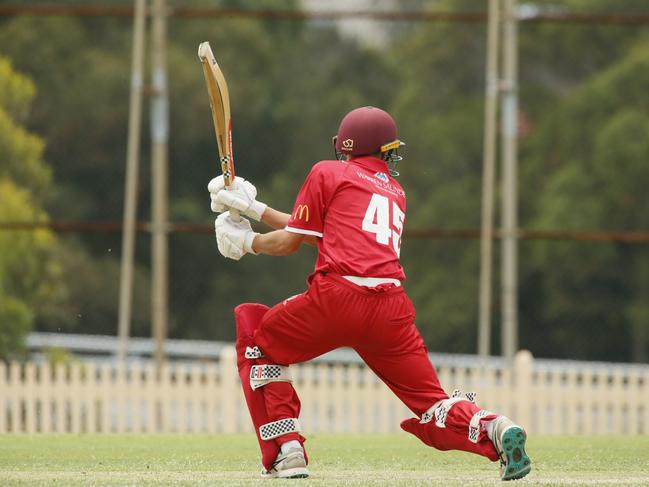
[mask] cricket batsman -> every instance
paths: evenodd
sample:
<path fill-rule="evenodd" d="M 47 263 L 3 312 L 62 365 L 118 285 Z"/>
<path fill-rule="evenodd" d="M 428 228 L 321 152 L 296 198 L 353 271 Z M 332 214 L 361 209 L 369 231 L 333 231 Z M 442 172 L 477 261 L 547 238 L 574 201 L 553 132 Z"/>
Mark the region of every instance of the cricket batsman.
<path fill-rule="evenodd" d="M 237 175 L 231 188 L 225 189 L 222 175 L 209 182 L 212 210 L 220 214 L 214 221 L 218 249 L 223 256 L 239 261 L 245 254 L 292 255 L 303 243 L 317 246 L 318 254 L 313 273 L 307 279 L 309 289 L 270 308 L 256 303 L 243 303 L 235 309 L 238 368 L 244 393 L 261 449 L 264 477 L 297 478 L 308 476 L 308 460 L 300 427 L 300 400 L 292 384 L 290 365 L 303 362 L 340 347 L 351 347 L 416 416 L 401 423 L 402 429 L 418 437 L 425 444 L 440 450 L 460 450 L 481 455 L 492 461 L 500 461 L 501 480 L 521 479 L 531 471 L 531 462 L 525 450 L 526 431 L 507 417 L 477 407 L 474 394 L 455 391 L 450 398 L 441 386 L 415 322 L 415 310 L 401 283 L 406 278 L 399 259 L 406 209 L 405 192 L 395 178 L 400 146 L 396 124 L 390 115 L 377 107 L 360 107 L 348 113 L 342 120 L 334 141 L 337 159 L 316 162 L 304 181 L 290 214 L 280 212 L 257 200 L 255 186 Z M 229 209 L 237 210 L 241 215 L 267 224 L 276 230 L 256 234 L 245 217 L 235 222 L 229 215 Z"/>

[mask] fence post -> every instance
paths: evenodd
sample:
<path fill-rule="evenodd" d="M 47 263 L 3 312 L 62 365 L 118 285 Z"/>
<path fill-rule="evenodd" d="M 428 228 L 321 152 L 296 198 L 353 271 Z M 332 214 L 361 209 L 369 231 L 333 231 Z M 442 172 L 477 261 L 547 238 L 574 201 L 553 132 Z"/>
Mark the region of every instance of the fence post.
<path fill-rule="evenodd" d="M 237 399 L 239 396 L 239 387 L 237 383 L 238 375 L 236 351 L 234 347 L 228 346 L 223 349 L 220 356 L 221 365 L 221 384 L 222 424 L 224 433 L 233 433 L 237 431 L 238 425 Z"/>
<path fill-rule="evenodd" d="M 23 432 L 22 421 L 22 408 L 23 386 L 21 377 L 22 371 L 21 364 L 13 360 L 9 365 L 9 397 L 11 401 L 10 405 L 11 417 L 11 425 L 9 431 L 14 433 Z"/>
<path fill-rule="evenodd" d="M 7 420 L 8 404 L 6 394 L 9 388 L 7 383 L 6 376 L 7 370 L 4 362 L 0 360 L 0 388 L 3 392 L 3 394 L 0 398 L 0 433 L 4 433 L 8 432 L 7 427 Z"/>
<path fill-rule="evenodd" d="M 83 399 L 81 395 L 83 386 L 81 382 L 82 369 L 83 364 L 79 362 L 72 362 L 70 365 L 70 379 L 67 388 L 69 405 L 70 425 L 70 432 L 77 434 L 82 432 L 82 413 L 83 407 L 82 403 Z"/>
<path fill-rule="evenodd" d="M 52 411 L 53 413 L 51 396 L 52 386 L 52 370 L 49 362 L 45 361 L 40 366 L 39 380 L 40 402 L 41 402 L 40 417 L 40 433 L 52 433 Z"/>
<path fill-rule="evenodd" d="M 83 384 L 83 395 L 85 403 L 85 426 L 84 431 L 88 433 L 93 433 L 97 432 L 97 420 L 98 416 L 97 407 L 98 403 L 97 370 L 97 365 L 92 362 L 86 362 L 84 365 L 85 378 Z"/>
<path fill-rule="evenodd" d="M 218 389 L 218 365 L 212 362 L 206 365 L 206 383 L 205 383 L 207 425 L 207 431 L 212 434 L 217 433 L 219 425 L 219 419 L 217 415 L 219 411 L 218 404 L 219 404 L 216 392 Z"/>
<path fill-rule="evenodd" d="M 348 370 L 348 380 L 346 392 L 346 396 L 349 402 L 349 427 L 348 431 L 351 433 L 359 433 L 361 430 L 361 425 L 359 421 L 359 410 L 360 402 L 363 401 L 362 389 L 360 387 L 359 380 L 362 369 L 360 365 L 356 364 L 350 364 Z"/>
<path fill-rule="evenodd" d="M 639 392 L 639 372 L 634 368 L 629 371 L 628 378 L 628 386 L 626 396 L 628 403 L 628 410 L 627 429 L 626 433 L 630 435 L 639 435 L 639 430 L 638 411 L 641 405 L 638 392 Z"/>
<path fill-rule="evenodd" d="M 25 432 L 30 433 L 36 433 L 36 404 L 38 395 L 36 381 L 36 365 L 32 362 L 26 362 L 24 370 L 24 386 L 25 416 Z"/>
<path fill-rule="evenodd" d="M 643 406 L 638 427 L 638 434 L 649 434 L 649 406 L 647 406 L 649 403 L 649 369 L 645 369 L 641 374 L 643 386 L 641 391 L 639 392 L 640 396 L 640 402 Z"/>
<path fill-rule="evenodd" d="M 344 401 L 346 396 L 344 388 L 344 364 L 335 364 L 332 369 L 332 378 L 331 391 L 333 419 L 332 424 L 332 431 L 338 433 L 344 431 L 345 425 L 345 420 Z"/>
<path fill-rule="evenodd" d="M 533 355 L 527 350 L 519 350 L 514 357 L 513 369 L 514 381 L 514 402 L 516 409 L 516 417 L 513 419 L 529 431 L 531 426 L 533 397 Z"/>

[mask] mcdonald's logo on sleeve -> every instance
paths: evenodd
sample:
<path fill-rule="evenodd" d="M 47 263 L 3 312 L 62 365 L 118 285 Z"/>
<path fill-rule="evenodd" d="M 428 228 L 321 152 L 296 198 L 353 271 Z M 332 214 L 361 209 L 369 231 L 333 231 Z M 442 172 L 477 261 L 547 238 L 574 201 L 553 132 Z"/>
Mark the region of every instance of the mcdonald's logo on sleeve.
<path fill-rule="evenodd" d="M 303 220 L 308 223 L 310 217 L 309 213 L 309 209 L 308 205 L 304 204 L 301 204 L 296 207 L 293 217 L 296 220 Z"/>

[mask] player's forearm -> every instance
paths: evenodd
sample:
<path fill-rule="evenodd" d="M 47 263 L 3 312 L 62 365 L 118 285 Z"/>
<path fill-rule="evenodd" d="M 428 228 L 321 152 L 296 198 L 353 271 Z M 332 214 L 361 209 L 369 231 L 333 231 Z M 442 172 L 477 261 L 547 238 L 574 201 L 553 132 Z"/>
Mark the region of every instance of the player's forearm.
<path fill-rule="evenodd" d="M 277 230 L 285 228 L 289 220 L 291 215 L 274 209 L 268 206 L 262 215 L 262 222 Z"/>
<path fill-rule="evenodd" d="M 274 256 L 281 256 L 290 255 L 296 252 L 304 239 L 304 235 L 296 234 L 281 229 L 263 234 L 257 234 L 254 239 L 252 245 L 252 249 L 257 253 L 261 253 Z"/>
<path fill-rule="evenodd" d="M 291 215 L 274 209 L 268 206 L 262 215 L 261 220 L 264 223 L 277 230 L 284 229 L 287 225 Z M 311 236 L 306 236 L 302 241 L 307 244 L 312 246 L 316 246 L 317 242 L 316 238 Z"/>

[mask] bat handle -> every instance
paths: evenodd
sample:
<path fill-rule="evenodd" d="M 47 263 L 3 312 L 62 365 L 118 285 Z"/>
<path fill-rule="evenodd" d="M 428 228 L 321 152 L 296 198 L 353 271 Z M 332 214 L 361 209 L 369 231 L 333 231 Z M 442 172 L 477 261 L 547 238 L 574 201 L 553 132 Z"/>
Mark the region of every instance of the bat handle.
<path fill-rule="evenodd" d="M 233 208 L 230 208 L 229 212 L 230 216 L 231 219 L 236 222 L 239 222 L 241 217 L 239 211 Z M 225 185 L 226 190 L 232 190 L 233 188 L 233 176 L 231 179 L 227 177 L 225 179 L 226 184 Z"/>
<path fill-rule="evenodd" d="M 238 210 L 233 208 L 229 209 L 230 217 L 233 221 L 238 222 L 240 221 L 240 214 Z M 226 186 L 226 190 L 231 190 L 233 187 L 231 182 L 230 184 Z"/>

